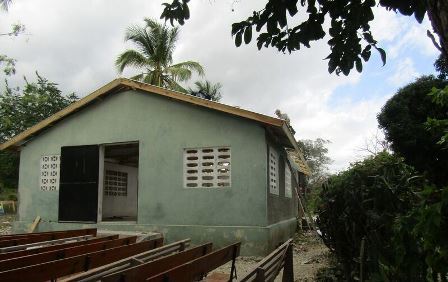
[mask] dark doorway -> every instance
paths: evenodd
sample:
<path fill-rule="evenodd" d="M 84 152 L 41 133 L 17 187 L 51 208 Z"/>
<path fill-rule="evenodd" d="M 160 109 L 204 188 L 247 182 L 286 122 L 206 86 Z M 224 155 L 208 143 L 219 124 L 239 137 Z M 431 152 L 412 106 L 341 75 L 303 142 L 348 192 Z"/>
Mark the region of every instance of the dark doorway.
<path fill-rule="evenodd" d="M 85 146 L 79 146 L 61 147 L 61 154 L 60 177 L 59 202 L 59 221 L 68 222 L 96 222 L 98 210 L 98 188 L 99 166 L 99 145 L 87 145 Z"/>

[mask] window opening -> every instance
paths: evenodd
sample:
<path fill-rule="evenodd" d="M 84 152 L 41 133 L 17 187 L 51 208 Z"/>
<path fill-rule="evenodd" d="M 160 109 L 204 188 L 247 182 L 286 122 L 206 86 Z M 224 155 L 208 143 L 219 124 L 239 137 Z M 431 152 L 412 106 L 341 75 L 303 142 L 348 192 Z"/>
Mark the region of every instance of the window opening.
<path fill-rule="evenodd" d="M 231 151 L 230 147 L 212 147 L 210 148 L 194 148 L 184 149 L 184 188 L 208 188 L 231 187 Z"/>

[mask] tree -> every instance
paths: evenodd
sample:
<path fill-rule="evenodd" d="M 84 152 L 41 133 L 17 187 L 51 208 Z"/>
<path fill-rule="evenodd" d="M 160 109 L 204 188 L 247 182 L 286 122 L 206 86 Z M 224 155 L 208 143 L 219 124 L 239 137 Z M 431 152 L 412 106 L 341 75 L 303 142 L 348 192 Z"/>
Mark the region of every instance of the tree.
<path fill-rule="evenodd" d="M 203 81 L 205 82 L 197 81 L 195 83 L 196 89 L 194 90 L 190 88 L 189 89 L 188 91 L 190 95 L 196 96 L 202 98 L 213 101 L 220 101 L 221 97 L 222 97 L 221 92 L 222 85 L 219 83 L 214 84 L 211 82 L 207 80 Z"/>
<path fill-rule="evenodd" d="M 378 51 L 384 64 L 386 60 L 386 52 L 378 46 L 377 42 L 372 35 L 370 23 L 374 18 L 373 8 L 379 6 L 406 16 L 414 16 L 420 24 L 426 14 L 431 22 L 434 32 L 439 38 L 438 42 L 432 33 L 428 31 L 428 35 L 441 53 L 448 57 L 448 1 L 444 0 L 332 0 L 291 0 L 287 1 L 271 0 L 266 0 L 265 9 L 255 11 L 245 20 L 232 25 L 232 33 L 237 47 L 241 45 L 243 40 L 246 45 L 252 40 L 253 29 L 259 34 L 256 40 L 258 49 L 269 46 L 277 48 L 281 52 L 291 52 L 299 50 L 303 46 L 310 48 L 310 42 L 321 40 L 328 34 L 330 38 L 328 42 L 332 52 L 327 56 L 329 72 L 342 73 L 347 76 L 354 67 L 360 73 L 363 67 L 362 61 L 367 62 L 374 48 Z M 182 25 L 190 16 L 188 4 L 189 0 L 172 0 L 172 3 L 163 3 L 165 7 L 160 17 L 172 22 L 177 21 Z M 326 19 L 330 20 L 329 25 L 325 24 Z M 303 13 L 299 14 L 300 9 Z M 328 30 L 324 29 L 328 26 Z"/>
<path fill-rule="evenodd" d="M 15 74 L 15 68 L 16 60 L 7 56 L 8 55 L 0 54 L 0 65 L 4 64 L 3 68 L 3 72 L 8 76 L 14 74 Z M 14 24 L 12 25 L 12 29 L 10 32 L 4 33 L 0 33 L 1 38 L 2 37 L 7 36 L 11 37 L 12 36 L 17 36 L 25 31 L 25 27 L 23 24 L 17 23 L 19 24 Z M 10 0 L 0 0 L 0 10 L 2 10 L 7 11 L 9 6 L 10 5 L 12 1 Z"/>
<path fill-rule="evenodd" d="M 448 150 L 439 142 L 442 138 L 444 134 L 443 130 L 432 130 L 428 131 L 427 123 L 428 119 L 441 120 L 446 119 L 448 110 L 448 105 L 438 104 L 433 103 L 432 97 L 427 94 L 434 88 L 442 89 L 448 85 L 448 81 L 438 79 L 432 76 L 424 76 L 402 88 L 385 104 L 377 118 L 380 128 L 384 129 L 386 140 L 390 142 L 392 150 L 405 158 L 406 162 L 414 167 L 422 173 L 426 173 L 428 178 L 437 185 L 448 184 L 448 175 L 446 172 L 448 165 Z"/>
<path fill-rule="evenodd" d="M 173 58 L 172 58 L 179 32 L 179 28 L 169 28 L 151 19 L 145 18 L 145 27 L 133 26 L 128 28 L 124 40 L 133 42 L 138 49 L 129 49 L 119 55 L 116 60 L 116 67 L 121 74 L 126 67 L 134 67 L 143 71 L 139 74 L 131 78 L 158 86 L 180 91 L 188 92 L 177 83 L 189 80 L 194 72 L 202 76 L 204 73 L 203 67 L 197 62 L 189 61 L 173 64 Z"/>
<path fill-rule="evenodd" d="M 35 124 L 59 111 L 78 99 L 74 93 L 67 96 L 62 95 L 62 92 L 57 88 L 57 84 L 49 81 L 36 72 L 37 81 L 29 82 L 25 77 L 25 85 L 22 92 L 20 89 L 12 89 L 6 83 L 6 88 L 0 95 L 0 143 L 4 142 Z M 17 154 L 10 152 L 0 151 L 0 181 L 7 187 L 17 187 L 19 158 Z"/>
<path fill-rule="evenodd" d="M 329 176 L 328 169 L 328 165 L 332 163 L 332 159 L 328 157 L 328 149 L 326 145 L 332 142 L 321 138 L 317 138 L 316 140 L 311 140 L 307 139 L 301 140 L 297 140 L 298 144 L 309 167 L 312 173 L 309 178 L 309 185 L 314 186 L 318 186 Z"/>

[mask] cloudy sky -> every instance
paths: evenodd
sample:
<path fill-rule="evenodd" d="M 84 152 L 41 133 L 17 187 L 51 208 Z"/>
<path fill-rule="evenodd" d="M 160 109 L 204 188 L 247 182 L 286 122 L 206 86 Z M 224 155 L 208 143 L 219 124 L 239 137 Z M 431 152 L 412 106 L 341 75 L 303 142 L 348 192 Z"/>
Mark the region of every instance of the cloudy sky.
<path fill-rule="evenodd" d="M 347 77 L 328 74 L 326 57 L 330 50 L 324 41 L 312 44 L 312 48 L 289 54 L 282 54 L 273 49 L 258 51 L 254 43 L 238 48 L 234 46 L 230 33 L 231 24 L 246 18 L 253 9 L 259 9 L 264 1 L 248 0 L 195 0 L 190 4 L 191 18 L 182 28 L 175 55 L 175 61 L 192 60 L 198 61 L 205 67 L 207 79 L 224 84 L 222 102 L 270 115 L 278 108 L 290 116 L 298 139 L 314 139 L 318 137 L 331 140 L 329 155 L 334 161 L 330 169 L 334 171 L 341 170 L 364 154 L 365 143 L 377 133 L 376 115 L 387 100 L 397 89 L 421 75 L 433 73 L 433 63 L 438 54 L 425 32 L 430 26 L 427 20 L 420 26 L 414 19 L 378 9 L 373 27 L 373 34 L 388 54 L 388 63 L 383 67 L 378 54 L 374 52 L 362 74 L 354 73 Z M 52 81 L 59 84 L 64 93 L 76 92 L 81 98 L 119 75 L 114 66 L 114 60 L 119 53 L 131 46 L 123 41 L 124 32 L 128 26 L 141 23 L 144 17 L 159 18 L 162 10 L 161 1 L 151 0 L 83 0 L 75 1 L 41 0 L 16 0 L 11 6 L 9 12 L 0 14 L 0 32 L 6 32 L 11 24 L 19 22 L 26 26 L 26 33 L 16 38 L 1 37 L 1 52 L 17 59 L 17 74 L 9 79 L 11 85 L 22 85 L 24 75 L 31 80 L 35 71 Z"/>

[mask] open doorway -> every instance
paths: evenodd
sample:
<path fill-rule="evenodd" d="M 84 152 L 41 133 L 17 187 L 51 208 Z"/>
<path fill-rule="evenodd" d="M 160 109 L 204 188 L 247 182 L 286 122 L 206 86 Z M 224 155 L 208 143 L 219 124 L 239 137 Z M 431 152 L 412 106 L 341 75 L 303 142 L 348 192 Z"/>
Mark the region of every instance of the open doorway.
<path fill-rule="evenodd" d="M 139 143 L 127 143 L 125 144 L 118 144 L 104 145 L 104 157 L 102 211 L 102 221 L 137 221 L 138 185 Z"/>

